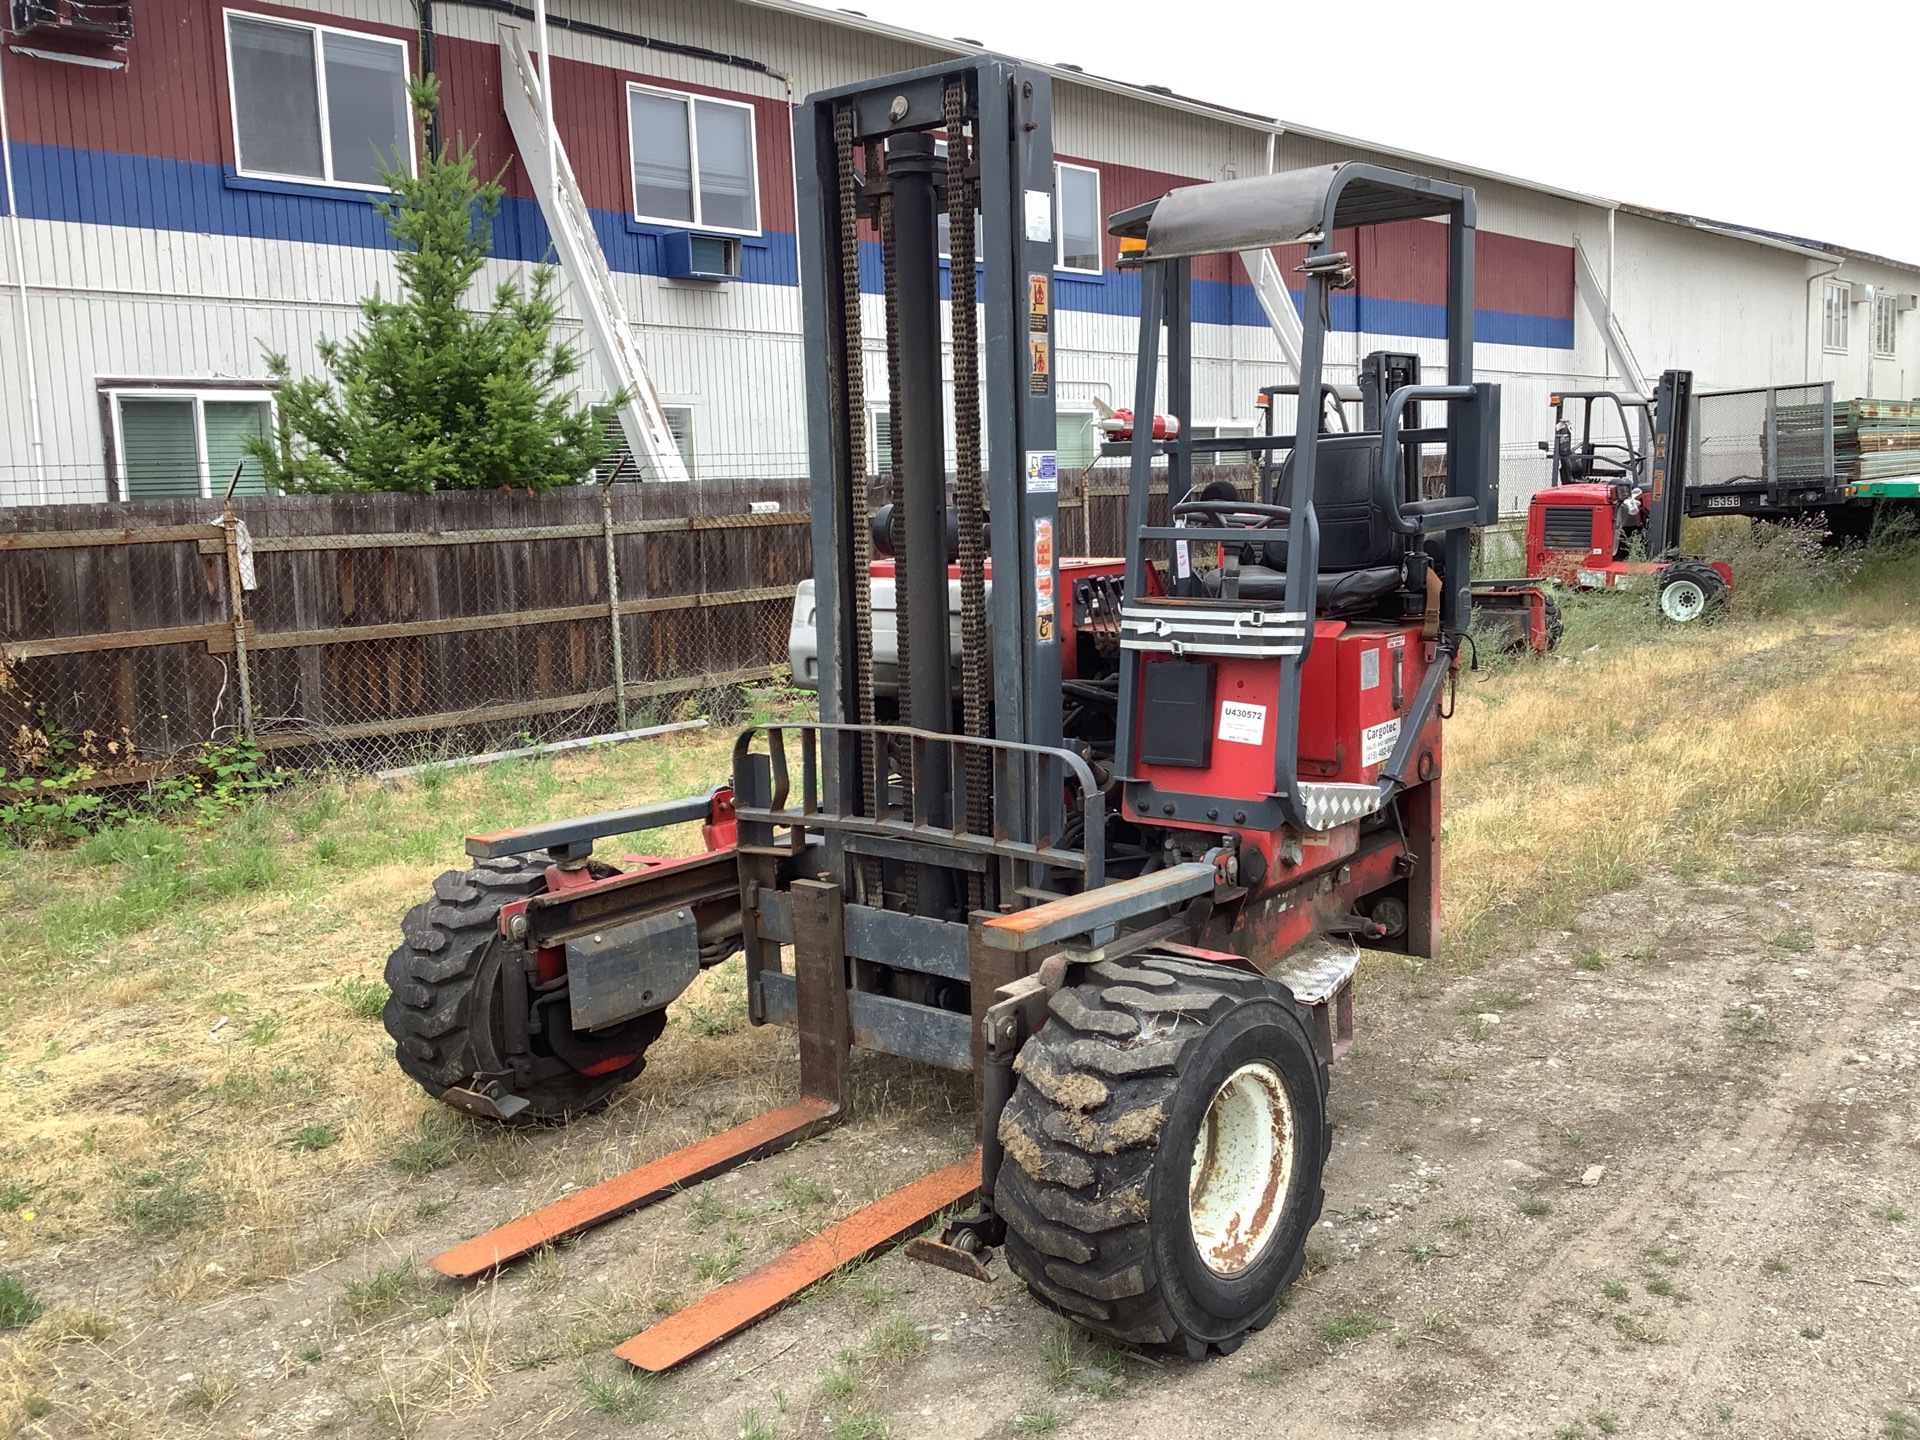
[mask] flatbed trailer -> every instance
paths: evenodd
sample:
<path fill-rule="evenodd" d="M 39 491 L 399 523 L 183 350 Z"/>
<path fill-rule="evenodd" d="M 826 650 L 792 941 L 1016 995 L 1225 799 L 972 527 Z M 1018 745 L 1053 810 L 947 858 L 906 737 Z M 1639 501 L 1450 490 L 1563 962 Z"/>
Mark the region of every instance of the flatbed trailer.
<path fill-rule="evenodd" d="M 1836 454 L 1836 411 L 1831 382 L 1699 393 L 1694 394 L 1685 511 L 1688 516 L 1736 515 L 1778 522 L 1818 517 L 1837 539 L 1864 539 L 1885 505 L 1920 506 L 1920 448 L 1912 451 L 1912 473 L 1853 478 Z M 1904 402 L 1844 401 L 1846 428 L 1851 430 L 1863 416 L 1878 417 L 1889 408 L 1906 409 Z M 1906 456 L 1879 455 L 1875 459 L 1900 465 Z"/>

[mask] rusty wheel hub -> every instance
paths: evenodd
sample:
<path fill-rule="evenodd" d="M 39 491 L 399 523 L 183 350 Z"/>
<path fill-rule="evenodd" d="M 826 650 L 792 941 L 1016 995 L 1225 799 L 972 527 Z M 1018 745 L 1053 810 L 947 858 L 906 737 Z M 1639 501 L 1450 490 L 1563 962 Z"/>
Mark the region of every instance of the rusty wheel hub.
<path fill-rule="evenodd" d="M 1217 1089 L 1195 1140 L 1188 1196 L 1192 1237 L 1202 1262 L 1215 1274 L 1229 1278 L 1245 1272 L 1261 1258 L 1285 1215 L 1293 1171 L 1295 1117 L 1282 1074 L 1265 1063 L 1253 1062 L 1234 1070 Z"/>

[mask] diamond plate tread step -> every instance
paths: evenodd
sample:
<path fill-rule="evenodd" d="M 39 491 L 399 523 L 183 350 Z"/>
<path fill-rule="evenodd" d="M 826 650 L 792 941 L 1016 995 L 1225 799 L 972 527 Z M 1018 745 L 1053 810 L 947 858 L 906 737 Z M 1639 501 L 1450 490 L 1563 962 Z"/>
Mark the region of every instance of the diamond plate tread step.
<path fill-rule="evenodd" d="M 1349 951 L 1329 950 L 1303 964 L 1271 974 L 1270 978 L 1286 986 L 1298 1002 L 1309 1005 L 1328 1003 L 1351 980 L 1356 971 L 1360 956 L 1357 947 Z"/>
<path fill-rule="evenodd" d="M 1378 785 L 1325 782 L 1299 782 L 1299 792 L 1308 823 L 1317 831 L 1325 831 L 1375 813 L 1381 807 L 1382 799 Z"/>

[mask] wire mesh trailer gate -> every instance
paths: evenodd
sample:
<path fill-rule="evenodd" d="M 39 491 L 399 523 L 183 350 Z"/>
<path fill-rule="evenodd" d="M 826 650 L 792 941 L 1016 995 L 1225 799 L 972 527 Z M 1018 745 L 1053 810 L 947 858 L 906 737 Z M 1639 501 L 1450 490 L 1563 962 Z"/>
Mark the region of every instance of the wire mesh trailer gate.
<path fill-rule="evenodd" d="M 1106 1336 L 1204 1354 L 1230 1351 L 1274 1314 L 1320 1209 L 1328 1066 L 1350 1040 L 1356 941 L 1429 956 L 1437 950 L 1441 702 L 1468 619 L 1467 531 L 1495 519 L 1498 388 L 1472 382 L 1473 196 L 1464 188 L 1372 167 L 1347 165 L 1189 188 L 1112 220 L 1143 276 L 1137 415 L 1154 414 L 1165 324 L 1168 410 L 1184 419 L 1191 391 L 1191 258 L 1308 240 L 1308 301 L 1299 390 L 1319 393 L 1329 291 L 1351 274 L 1335 232 L 1405 217 L 1443 217 L 1450 232 L 1447 383 L 1403 386 L 1383 398 L 1379 431 L 1334 435 L 1304 406 L 1295 433 L 1203 444 L 1284 457 L 1252 501 L 1191 492 L 1193 445 L 1176 426 L 1135 427 L 1124 555 L 1062 566 L 1057 553 L 1051 350 L 1052 180 L 1047 79 L 989 55 L 811 96 L 796 128 L 806 300 L 820 721 L 748 728 L 737 739 L 731 785 L 686 800 L 468 840 L 474 868 L 443 876 L 392 958 L 388 1020 L 404 1070 L 453 1105 L 507 1122 L 561 1118 L 596 1106 L 642 1067 L 670 1003 L 702 968 L 743 950 L 752 1021 L 797 1029 L 801 1093 L 793 1103 L 469 1242 L 434 1261 L 445 1274 L 469 1277 L 844 1119 L 852 1044 L 973 1073 L 981 1147 L 616 1347 L 634 1365 L 661 1371 L 738 1331 L 835 1267 L 924 1228 L 934 1215 L 978 1195 L 979 1208 L 910 1247 L 917 1256 L 978 1276 L 999 1250 L 1041 1303 Z M 892 449 L 885 507 L 867 513 L 862 255 L 883 281 Z M 679 861 L 593 859 L 594 842 L 656 825 L 702 822 L 707 853 Z M 953 351 L 955 481 L 948 496 L 942 344 Z M 1421 449 L 1445 451 L 1446 495 L 1421 498 Z M 1148 524 L 1148 489 L 1163 471 L 1176 525 Z M 877 661 L 879 597 L 890 597 L 894 653 Z M 942 312 L 940 214 L 955 263 Z M 1445 411 L 1444 425 L 1411 422 L 1420 403 Z"/>

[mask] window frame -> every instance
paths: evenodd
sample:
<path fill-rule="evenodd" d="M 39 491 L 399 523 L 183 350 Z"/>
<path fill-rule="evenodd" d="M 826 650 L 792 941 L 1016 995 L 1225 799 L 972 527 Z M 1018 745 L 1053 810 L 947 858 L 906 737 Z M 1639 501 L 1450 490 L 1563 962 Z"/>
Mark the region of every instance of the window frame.
<path fill-rule="evenodd" d="M 319 129 L 323 167 L 330 172 L 334 169 L 324 46 L 319 37 L 327 33 L 337 33 L 357 39 L 393 45 L 401 50 L 403 82 L 414 75 L 412 42 L 404 38 L 322 23 L 291 19 L 226 7 L 222 12 L 230 134 L 235 174 L 246 178 L 321 187 L 363 194 L 392 194 L 391 188 L 380 184 L 248 169 L 242 161 L 231 25 L 235 18 L 313 32 L 317 40 L 314 47 Z M 418 129 L 410 103 L 406 105 L 407 174 L 418 177 Z"/>
<path fill-rule="evenodd" d="M 254 382 L 228 387 L 159 382 L 150 384 L 122 382 L 101 385 L 98 392 L 107 403 L 113 451 L 113 477 L 117 503 L 131 503 L 122 417 L 123 399 L 192 401 L 196 453 L 201 499 L 213 498 L 204 409 L 206 402 L 263 403 L 267 406 L 270 434 L 278 429 L 277 392 L 269 385 Z"/>
<path fill-rule="evenodd" d="M 1098 427 L 1099 412 L 1092 404 L 1078 402 L 1061 402 L 1056 409 L 1056 455 L 1059 451 L 1058 436 L 1070 425 L 1078 430 L 1083 420 L 1091 438 L 1090 458 L 1085 469 L 1097 464 L 1101 461 L 1100 448 L 1104 434 Z"/>
<path fill-rule="evenodd" d="M 1217 456 L 1223 452 L 1200 449 L 1200 443 L 1209 440 L 1252 438 L 1259 433 L 1257 422 L 1228 419 L 1196 423 L 1187 430 L 1187 435 L 1194 443 L 1190 455 L 1196 468 L 1201 464 L 1197 457 L 1202 453 Z M 1251 452 L 1225 452 L 1233 457 L 1223 462 L 1217 459 L 1204 468 L 1246 469 L 1257 465 L 1257 457 Z"/>
<path fill-rule="evenodd" d="M 670 434 L 672 426 L 670 412 L 684 412 L 685 439 L 683 448 L 676 437 L 676 445 L 690 480 L 698 478 L 698 438 L 700 431 L 697 405 L 686 401 L 677 402 L 662 398 L 660 403 L 662 414 L 668 421 Z"/>
<path fill-rule="evenodd" d="M 752 103 L 698 92 L 676 90 L 659 85 L 628 80 L 624 90 L 627 97 L 627 147 L 630 211 L 635 224 L 668 227 L 717 235 L 758 238 L 764 234 L 765 221 L 758 153 L 757 109 Z M 687 120 L 689 167 L 694 220 L 680 220 L 646 215 L 640 212 L 631 101 L 635 92 L 681 101 Z M 694 115 L 695 102 L 706 102 L 745 110 L 748 121 L 748 150 L 756 227 L 740 228 L 708 223 L 702 217 L 698 135 Z"/>
<path fill-rule="evenodd" d="M 1897 358 L 1898 316 L 1898 299 L 1894 293 L 1882 287 L 1876 291 L 1870 328 L 1870 353 L 1874 358 L 1888 359 Z M 1883 334 L 1885 345 L 1882 349 Z"/>
<path fill-rule="evenodd" d="M 1102 177 L 1099 167 L 1056 160 L 1054 166 L 1055 212 L 1055 270 L 1068 275 L 1094 277 L 1104 275 L 1104 228 L 1101 222 Z M 1064 197 L 1059 175 L 1063 170 L 1081 171 L 1093 175 L 1096 246 L 1101 250 L 1099 261 L 1093 269 L 1065 264 L 1065 230 Z"/>
<path fill-rule="evenodd" d="M 1822 349 L 1828 353 L 1845 354 L 1850 353 L 1850 313 L 1852 302 L 1852 286 L 1849 282 L 1830 280 L 1823 282 Z M 1834 341 L 1836 312 L 1838 317 L 1838 344 Z"/>

